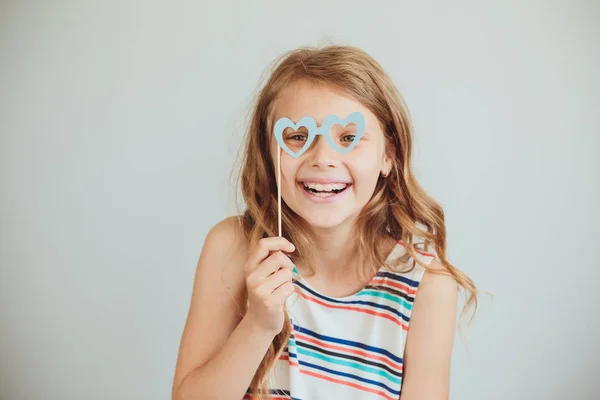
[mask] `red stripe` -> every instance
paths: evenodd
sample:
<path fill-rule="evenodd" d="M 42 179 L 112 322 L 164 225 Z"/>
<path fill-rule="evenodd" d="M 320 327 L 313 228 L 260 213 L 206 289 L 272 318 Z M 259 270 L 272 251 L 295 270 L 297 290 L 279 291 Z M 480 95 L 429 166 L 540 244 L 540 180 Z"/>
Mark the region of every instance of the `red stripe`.
<path fill-rule="evenodd" d="M 347 348 L 341 346 L 328 343 L 312 338 L 299 332 L 295 332 L 296 339 L 301 339 L 302 341 L 312 343 L 324 348 L 332 349 L 361 356 L 368 360 L 376 360 L 381 361 L 385 363 L 392 368 L 400 372 L 401 372 L 403 368 L 402 364 L 398 364 L 392 360 L 384 356 L 378 355 L 355 349 Z"/>
<path fill-rule="evenodd" d="M 307 375 L 311 376 L 331 382 L 348 386 L 364 391 L 376 394 L 386 399 L 391 400 L 398 400 L 394 397 L 390 397 L 389 395 L 382 391 L 361 386 L 357 384 L 326 376 L 315 372 L 303 370 L 301 368 L 300 372 Z"/>
<path fill-rule="evenodd" d="M 329 304 L 316 299 L 301 292 L 301 296 L 308 300 L 329 308 L 340 309 L 362 312 L 368 314 L 385 318 L 395 323 L 399 326 L 404 330 L 407 331 L 408 327 L 398 319 L 386 314 L 356 307 L 345 306 L 341 306 Z"/>
<path fill-rule="evenodd" d="M 417 292 L 417 289 L 413 289 L 405 285 L 395 281 L 385 278 L 378 277 L 373 280 L 373 283 L 376 283 L 382 286 L 388 286 L 399 289 L 403 291 L 408 294 L 413 294 L 414 296 Z"/>
<path fill-rule="evenodd" d="M 348 386 L 364 391 L 376 394 L 385 398 L 389 400 L 398 400 L 393 397 L 391 397 L 384 392 L 379 390 L 369 388 L 353 383 L 334 378 L 321 374 L 303 369 L 295 362 L 290 362 L 290 366 L 291 365 L 299 368 L 300 373 L 311 376 L 331 382 Z M 251 400 L 253 399 L 250 395 L 246 394 L 244 397 L 245 400 Z M 289 360 L 289 356 L 281 356 L 280 359 L 286 361 L 284 360 Z M 268 397 L 268 399 L 275 398 L 273 399 L 278 399 L 283 397 Z"/>
<path fill-rule="evenodd" d="M 295 361 L 291 361 L 287 355 L 281 355 L 279 359 L 283 361 L 288 361 L 291 366 L 299 367 L 299 364 Z"/>

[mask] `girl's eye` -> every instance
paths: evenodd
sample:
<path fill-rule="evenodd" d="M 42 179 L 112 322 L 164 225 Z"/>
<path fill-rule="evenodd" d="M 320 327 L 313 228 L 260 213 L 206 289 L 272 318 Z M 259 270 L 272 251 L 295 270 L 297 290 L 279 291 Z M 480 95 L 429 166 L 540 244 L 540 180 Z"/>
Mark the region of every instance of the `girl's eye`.
<path fill-rule="evenodd" d="M 342 136 L 342 141 L 345 142 L 352 143 L 355 139 L 355 135 L 347 135 L 343 137 Z"/>
<path fill-rule="evenodd" d="M 296 135 L 291 135 L 290 138 L 291 140 L 295 140 L 304 141 L 306 140 L 306 136 L 301 134 L 294 134 Z"/>

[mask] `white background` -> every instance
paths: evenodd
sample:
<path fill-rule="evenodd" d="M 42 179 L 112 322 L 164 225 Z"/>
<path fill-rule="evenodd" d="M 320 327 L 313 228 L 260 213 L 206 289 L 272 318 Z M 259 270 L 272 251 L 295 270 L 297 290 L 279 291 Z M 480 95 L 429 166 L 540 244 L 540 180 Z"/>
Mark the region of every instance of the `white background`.
<path fill-rule="evenodd" d="M 415 172 L 427 191 L 445 208 L 450 259 L 494 298 L 485 296 L 464 341 L 457 335 L 452 368 L 451 399 L 600 399 L 600 336 L 598 279 L 600 113 L 600 4 L 596 1 L 462 1 L 444 2 L 374 1 L 220 2 L 79 1 L 0 2 L 0 399 L 169 399 L 178 346 L 189 303 L 195 267 L 206 233 L 216 222 L 235 212 L 229 177 L 243 133 L 248 108 L 266 67 L 282 52 L 301 45 L 348 44 L 363 48 L 384 66 L 404 96 L 415 124 Z"/>

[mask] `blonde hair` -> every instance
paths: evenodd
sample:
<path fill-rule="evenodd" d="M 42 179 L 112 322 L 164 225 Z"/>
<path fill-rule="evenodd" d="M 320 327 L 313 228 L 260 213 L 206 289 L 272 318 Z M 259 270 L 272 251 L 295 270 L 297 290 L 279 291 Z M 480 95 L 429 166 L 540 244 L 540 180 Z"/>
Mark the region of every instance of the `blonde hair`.
<path fill-rule="evenodd" d="M 301 80 L 330 87 L 351 96 L 366 107 L 378 118 L 386 139 L 386 150 L 392 161 L 392 169 L 386 178 L 378 181 L 372 196 L 358 217 L 358 253 L 366 260 L 364 273 L 374 274 L 377 267 L 386 264 L 385 248 L 373 245 L 391 237 L 403 242 L 407 256 L 427 269 L 416 255 L 417 251 L 432 249 L 445 270 L 441 272 L 451 275 L 468 295 L 461 316 L 472 306 L 477 309 L 477 289 L 471 279 L 448 261 L 446 254 L 446 232 L 443 210 L 421 187 L 414 177 L 411 167 L 412 129 L 407 109 L 396 87 L 381 66 L 364 51 L 350 46 L 330 45 L 322 48 L 304 47 L 287 52 L 275 61 L 267 80 L 257 95 L 252 111 L 243 152 L 242 166 L 237 184 L 241 186 L 241 193 L 246 206 L 241 219 L 248 249 L 252 249 L 261 238 L 277 235 L 277 207 L 276 166 L 270 151 L 272 112 L 279 95 L 286 87 Z M 268 394 L 268 376 L 287 344 L 291 333 L 291 324 L 285 323 L 283 329 L 274 339 L 253 377 L 251 384 L 253 399 L 264 399 L 264 394 Z M 282 224 L 285 235 L 296 247 L 293 257 L 300 260 L 311 269 L 310 253 L 311 239 L 304 221 L 282 202 Z"/>

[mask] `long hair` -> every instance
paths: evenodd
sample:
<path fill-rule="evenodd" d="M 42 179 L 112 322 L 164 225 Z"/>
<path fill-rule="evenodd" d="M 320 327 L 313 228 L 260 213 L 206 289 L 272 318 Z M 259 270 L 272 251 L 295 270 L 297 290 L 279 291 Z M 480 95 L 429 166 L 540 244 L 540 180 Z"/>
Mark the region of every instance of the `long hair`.
<path fill-rule="evenodd" d="M 379 179 L 371 198 L 361 211 L 357 219 L 358 243 L 358 254 L 366 260 L 363 273 L 373 275 L 377 267 L 386 264 L 387 253 L 383 247 L 374 245 L 390 237 L 401 240 L 406 250 L 406 256 L 428 269 L 415 252 L 432 249 L 444 269 L 443 273 L 450 274 L 468 295 L 461 316 L 472 306 L 477 310 L 477 289 L 471 279 L 448 261 L 446 253 L 446 233 L 444 213 L 441 207 L 424 191 L 415 178 L 411 167 L 412 129 L 407 108 L 396 87 L 381 66 L 364 51 L 350 46 L 331 45 L 323 48 L 303 47 L 285 53 L 272 64 L 267 80 L 257 94 L 251 112 L 238 182 L 246 208 L 240 219 L 248 249 L 252 249 L 261 238 L 277 235 L 277 197 L 276 166 L 270 151 L 273 109 L 280 93 L 288 86 L 300 80 L 332 88 L 352 97 L 371 111 L 378 119 L 386 138 L 386 151 L 392 161 L 392 169 L 387 177 Z M 269 393 L 268 382 L 269 374 L 286 346 L 291 333 L 291 324 L 285 323 L 281 332 L 275 337 L 260 364 L 251 382 L 252 398 L 261 399 Z M 312 239 L 305 221 L 297 215 L 282 201 L 282 230 L 295 247 L 293 258 L 300 259 L 312 271 L 310 252 Z M 287 310 L 284 319 L 288 321 Z"/>

